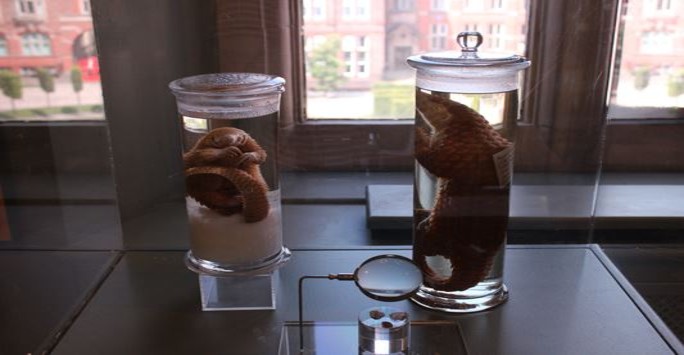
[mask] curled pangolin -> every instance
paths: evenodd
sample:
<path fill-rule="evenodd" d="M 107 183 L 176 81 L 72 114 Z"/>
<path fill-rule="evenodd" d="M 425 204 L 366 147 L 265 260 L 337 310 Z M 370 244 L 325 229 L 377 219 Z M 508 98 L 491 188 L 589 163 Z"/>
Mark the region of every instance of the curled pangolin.
<path fill-rule="evenodd" d="M 259 165 L 265 161 L 267 156 L 265 150 L 260 147 L 256 141 L 245 132 L 239 129 L 231 127 L 220 127 L 212 130 L 198 141 L 183 157 L 185 168 L 187 194 L 206 207 L 225 215 L 230 215 L 241 212 L 246 222 L 251 223 L 261 221 L 268 215 L 269 205 L 267 197 L 268 187 L 261 174 Z"/>
<path fill-rule="evenodd" d="M 507 226 L 510 181 L 501 181 L 493 156 L 499 153 L 512 153 L 512 144 L 493 129 L 482 116 L 471 108 L 449 99 L 417 91 L 417 114 L 430 128 L 416 125 L 416 146 L 415 157 L 422 167 L 438 178 L 437 196 L 432 210 L 416 214 L 416 237 L 414 243 L 414 259 L 424 272 L 426 286 L 445 291 L 461 291 L 472 287 L 486 278 L 492 266 L 495 256 L 505 241 Z M 440 277 L 428 266 L 426 257 L 439 255 L 450 260 L 452 270 L 450 277 Z"/>

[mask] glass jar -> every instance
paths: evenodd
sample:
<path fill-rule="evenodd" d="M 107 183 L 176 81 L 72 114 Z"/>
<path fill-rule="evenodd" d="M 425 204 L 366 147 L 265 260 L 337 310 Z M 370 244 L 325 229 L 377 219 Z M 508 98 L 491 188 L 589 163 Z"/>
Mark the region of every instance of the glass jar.
<path fill-rule="evenodd" d="M 248 73 L 216 73 L 183 78 L 171 82 L 169 86 L 177 101 L 178 112 L 182 126 L 183 156 L 186 187 L 186 201 L 190 227 L 190 250 L 185 261 L 192 270 L 214 275 L 267 272 L 288 259 L 290 254 L 282 242 L 280 188 L 278 176 L 278 120 L 281 94 L 284 90 L 284 79 L 271 75 Z"/>
<path fill-rule="evenodd" d="M 509 294 L 503 282 L 503 263 L 509 211 L 509 202 L 514 144 L 514 132 L 519 113 L 519 72 L 529 66 L 530 62 L 518 55 L 502 55 L 478 52 L 483 37 L 477 32 L 461 32 L 456 39 L 462 50 L 416 55 L 408 58 L 408 64 L 417 69 L 416 84 L 414 221 L 413 260 L 423 269 L 424 283 L 412 300 L 423 307 L 450 312 L 472 312 L 484 310 L 505 302 Z"/>

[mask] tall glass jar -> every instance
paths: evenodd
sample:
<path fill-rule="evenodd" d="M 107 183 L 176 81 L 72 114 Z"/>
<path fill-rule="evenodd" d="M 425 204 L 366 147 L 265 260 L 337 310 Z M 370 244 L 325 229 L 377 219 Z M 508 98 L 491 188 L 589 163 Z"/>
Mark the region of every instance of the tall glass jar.
<path fill-rule="evenodd" d="M 271 75 L 248 73 L 219 73 L 188 77 L 172 81 L 169 86 L 176 98 L 182 130 L 187 211 L 190 225 L 190 250 L 185 261 L 190 268 L 203 274 L 218 275 L 268 272 L 289 258 L 289 250 L 283 246 L 282 237 L 280 190 L 278 175 L 278 120 L 281 94 L 284 90 L 284 79 Z"/>
<path fill-rule="evenodd" d="M 519 113 L 519 72 L 529 66 L 530 62 L 517 55 L 502 55 L 478 52 L 483 37 L 477 32 L 461 32 L 457 39 L 462 50 L 416 55 L 408 58 L 408 64 L 417 69 L 416 86 L 414 224 L 413 260 L 423 269 L 424 283 L 412 300 L 423 307 L 449 312 L 473 312 L 488 309 L 506 301 L 508 292 L 503 282 L 503 265 L 509 208 L 509 201 L 514 145 L 514 131 Z"/>

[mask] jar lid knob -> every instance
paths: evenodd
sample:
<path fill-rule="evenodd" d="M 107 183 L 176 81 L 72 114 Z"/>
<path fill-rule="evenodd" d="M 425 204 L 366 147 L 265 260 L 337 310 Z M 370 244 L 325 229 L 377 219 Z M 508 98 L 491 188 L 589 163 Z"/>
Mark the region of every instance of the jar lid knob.
<path fill-rule="evenodd" d="M 478 47 L 482 44 L 483 40 L 482 36 L 479 32 L 475 31 L 466 31 L 458 34 L 457 38 L 457 42 L 462 50 L 463 54 L 472 53 L 477 53 Z"/>

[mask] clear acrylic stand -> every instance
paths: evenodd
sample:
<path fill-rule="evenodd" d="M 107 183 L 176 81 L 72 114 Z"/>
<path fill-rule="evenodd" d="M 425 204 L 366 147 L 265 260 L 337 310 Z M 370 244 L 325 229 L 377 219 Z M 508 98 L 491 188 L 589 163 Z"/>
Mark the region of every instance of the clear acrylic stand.
<path fill-rule="evenodd" d="M 245 276 L 214 276 L 203 274 L 198 275 L 200 288 L 202 311 L 253 310 L 274 310 L 276 302 L 275 281 L 277 278 L 277 270 L 270 273 Z"/>
<path fill-rule="evenodd" d="M 185 264 L 190 270 L 198 274 L 202 311 L 259 310 L 275 310 L 276 302 L 276 282 L 278 278 L 278 269 L 286 263 L 291 256 L 290 250 L 284 247 L 279 254 L 263 263 L 248 268 L 238 269 L 231 269 L 220 267 L 221 265 L 199 261 L 193 257 L 191 250 L 186 253 Z"/>

